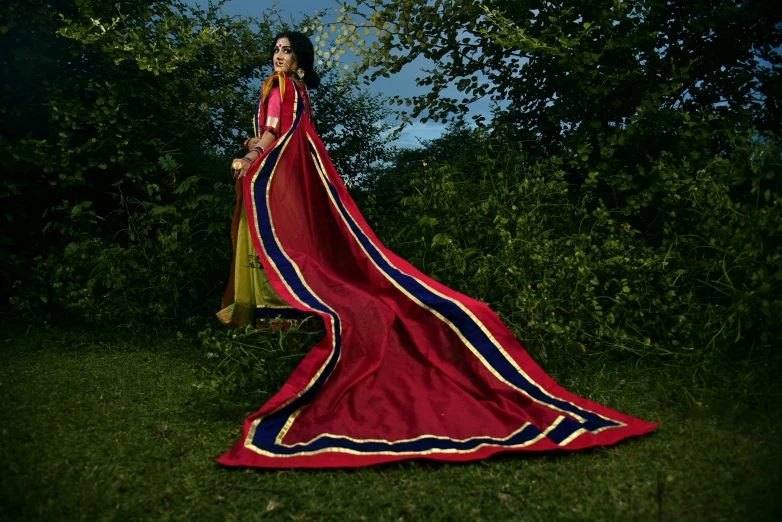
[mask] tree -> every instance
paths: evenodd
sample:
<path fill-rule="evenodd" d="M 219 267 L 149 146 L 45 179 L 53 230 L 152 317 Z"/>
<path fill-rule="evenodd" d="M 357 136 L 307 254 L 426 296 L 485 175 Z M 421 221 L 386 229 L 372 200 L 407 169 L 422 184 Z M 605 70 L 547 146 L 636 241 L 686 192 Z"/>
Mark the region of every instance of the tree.
<path fill-rule="evenodd" d="M 671 0 L 599 1 L 571 0 L 555 3 L 532 0 L 437 0 L 429 4 L 405 0 L 355 0 L 344 4 L 336 33 L 341 44 L 354 48 L 361 57 L 355 74 L 369 81 L 397 72 L 422 57 L 434 65 L 416 80 L 430 91 L 412 99 L 410 117 L 445 119 L 468 112 L 469 103 L 484 97 L 509 104 L 502 112 L 526 134 L 551 147 L 561 143 L 561 135 L 591 134 L 610 125 L 626 125 L 631 117 L 642 112 L 644 100 L 659 108 L 723 107 L 721 111 L 749 110 L 758 115 L 779 105 L 779 95 L 772 87 L 782 61 L 778 52 L 782 39 L 779 14 L 765 1 L 714 2 L 709 0 L 682 3 Z M 453 85 L 464 95 L 456 98 L 446 92 Z M 377 40 L 370 47 L 365 40 L 373 32 Z M 779 130 L 779 119 L 767 129 Z M 397 104 L 407 101 L 395 96 Z"/>
<path fill-rule="evenodd" d="M 0 160 L 3 171 L 0 199 L 5 226 L 0 252 L 3 274 L 3 302 L 9 295 L 21 310 L 46 312 L 54 303 L 96 320 L 129 320 L 146 316 L 158 319 L 214 304 L 213 297 L 223 289 L 230 258 L 230 209 L 233 204 L 233 183 L 227 166 L 249 130 L 261 83 L 269 73 L 273 35 L 287 27 L 273 10 L 262 12 L 258 18 L 227 16 L 213 3 L 206 9 L 191 8 L 176 0 L 122 0 L 110 3 L 93 0 L 36 2 L 12 1 L 4 11 L 0 60 L 4 76 L 0 96 Z M 326 85 L 326 97 L 318 101 L 318 116 L 325 122 L 342 121 L 347 139 L 334 130 L 325 137 L 337 145 L 337 158 L 355 175 L 379 157 L 379 101 L 348 88 L 338 104 Z M 362 141 L 370 145 L 359 150 Z"/>
<path fill-rule="evenodd" d="M 486 97 L 498 105 L 490 122 L 482 115 L 475 116 L 478 123 L 491 123 L 495 131 L 510 137 L 536 158 L 554 157 L 568 173 L 567 181 L 620 210 L 623 215 L 637 215 L 634 224 L 651 238 L 659 237 L 660 215 L 682 210 L 668 207 L 667 180 L 654 174 L 656 162 L 664 156 L 669 163 L 685 162 L 696 169 L 708 168 L 715 156 L 730 156 L 736 141 L 778 135 L 782 132 L 780 76 L 782 72 L 782 22 L 770 3 L 758 1 L 717 2 L 704 0 L 683 3 L 672 0 L 570 0 L 555 3 L 532 0 L 437 0 L 428 4 L 404 0 L 354 0 L 344 4 L 335 41 L 354 48 L 361 58 L 354 74 L 367 81 L 395 73 L 423 57 L 434 65 L 416 79 L 428 92 L 404 101 L 399 95 L 391 100 L 411 107 L 405 118 L 446 120 L 465 115 L 471 102 Z M 763 181 L 761 190 L 777 190 L 771 181 Z M 363 40 L 374 31 L 376 41 L 369 45 Z M 756 195 L 758 190 L 746 187 L 737 190 Z M 463 94 L 455 97 L 450 86 Z"/>
<path fill-rule="evenodd" d="M 386 136 L 392 127 L 385 119 L 392 113 L 380 96 L 356 89 L 335 73 L 329 73 L 313 97 L 316 127 L 327 148 L 338 172 L 348 185 L 359 183 L 374 171 L 375 167 L 389 158 L 388 140 Z"/>
<path fill-rule="evenodd" d="M 412 166 L 406 186 L 387 191 L 393 198 L 371 201 L 367 212 L 404 254 L 424 269 L 441 275 L 445 282 L 491 298 L 506 319 L 518 313 L 520 333 L 540 309 L 557 304 L 541 316 L 547 329 L 528 336 L 536 342 L 550 334 L 551 344 L 568 342 L 569 329 L 585 326 L 584 311 L 592 304 L 592 340 L 647 356 L 655 343 L 677 365 L 692 364 L 693 373 L 710 371 L 727 354 L 773 353 L 782 301 L 782 177 L 780 166 L 781 134 L 782 23 L 774 6 L 763 1 L 569 0 L 554 3 L 537 0 L 353 0 L 345 3 L 333 29 L 336 44 L 352 47 L 362 60 L 355 68 L 356 78 L 371 81 L 422 61 L 433 64 L 416 79 L 427 92 L 408 100 L 396 96 L 395 103 L 410 107 L 406 118 L 450 120 L 468 113 L 470 103 L 483 97 L 495 102 L 497 110 L 476 118 L 488 131 L 463 143 L 476 149 L 477 164 L 448 158 Z M 548 285 L 559 288 L 546 295 L 538 290 Z M 568 349 L 588 344 L 574 338 Z M 566 317 L 573 323 L 550 326 Z"/>

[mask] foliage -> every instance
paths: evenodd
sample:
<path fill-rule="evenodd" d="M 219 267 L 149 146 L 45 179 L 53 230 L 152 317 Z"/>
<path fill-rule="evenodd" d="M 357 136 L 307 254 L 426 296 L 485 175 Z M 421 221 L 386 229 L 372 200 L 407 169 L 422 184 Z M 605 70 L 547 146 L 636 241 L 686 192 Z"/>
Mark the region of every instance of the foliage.
<path fill-rule="evenodd" d="M 431 63 L 416 80 L 424 92 L 406 100 L 398 95 L 391 100 L 411 107 L 406 117 L 446 120 L 465 116 L 472 102 L 485 98 L 497 105 L 491 123 L 497 133 L 522 144 L 535 160 L 559 157 L 568 182 L 591 194 L 594 204 L 601 199 L 651 241 L 659 241 L 666 214 L 679 211 L 661 188 L 667 181 L 653 175 L 660 158 L 698 170 L 711 170 L 714 157 L 730 155 L 737 138 L 774 140 L 782 131 L 780 75 L 782 68 L 782 27 L 777 13 L 767 2 L 718 2 L 703 0 L 684 4 L 671 0 L 541 2 L 537 0 L 448 0 L 420 3 L 404 0 L 357 0 L 345 3 L 336 33 L 347 32 L 339 41 L 355 49 L 362 59 L 354 74 L 369 81 L 398 72 L 410 64 Z M 736 186 L 751 199 L 767 190 L 779 194 L 773 179 L 760 179 L 760 187 Z M 375 40 L 370 46 L 354 39 L 374 30 Z M 487 114 L 476 114 L 474 118 L 483 123 Z"/>
<path fill-rule="evenodd" d="M 407 0 L 355 0 L 345 3 L 333 29 L 339 43 L 355 50 L 362 60 L 354 73 L 368 80 L 393 74 L 423 59 L 434 66 L 424 69 L 416 82 L 429 92 L 411 98 L 411 117 L 446 119 L 466 113 L 471 102 L 484 97 L 506 105 L 503 111 L 524 135 L 555 151 L 568 137 L 584 137 L 669 108 L 687 111 L 718 106 L 722 115 L 741 109 L 756 113 L 765 105 L 765 129 L 779 130 L 779 98 L 774 70 L 782 61 L 777 50 L 782 34 L 774 8 L 762 2 L 723 2 L 717 5 L 705 0 L 683 3 L 670 0 L 541 2 L 537 0 L 440 0 L 424 3 Z M 374 32 L 375 41 L 369 46 L 365 40 Z M 463 95 L 453 98 L 452 85 Z M 399 95 L 393 99 L 400 105 L 406 100 Z"/>
<path fill-rule="evenodd" d="M 269 50 L 274 33 L 283 27 L 275 11 L 261 11 L 258 18 L 225 16 L 216 4 L 205 9 L 191 8 L 175 0 L 102 2 L 81 0 L 74 2 L 12 2 L 6 9 L 1 56 L 6 79 L 2 88 L 0 146 L 3 175 L 0 201 L 6 229 L 0 249 L 3 272 L 3 302 L 11 301 L 18 311 L 49 317 L 65 312 L 92 321 L 131 322 L 183 317 L 213 309 L 224 286 L 230 261 L 229 223 L 234 197 L 227 164 L 248 132 L 260 84 L 269 72 Z M 336 149 L 335 162 L 353 166 L 352 177 L 383 154 L 375 123 L 385 116 L 375 98 L 346 89 L 337 105 L 336 82 L 325 83 L 326 98 L 318 105 L 319 117 L 330 124 L 344 116 L 344 135 L 328 134 L 325 141 Z"/>
<path fill-rule="evenodd" d="M 279 390 L 306 353 L 325 334 L 320 319 L 313 317 L 291 323 L 269 321 L 261 328 L 250 326 L 234 330 L 208 328 L 199 332 L 198 336 L 208 358 L 215 362 L 206 366 L 204 374 L 196 386 L 207 398 L 224 404 L 235 402 L 239 397 L 248 400 L 253 404 L 260 404 Z"/>
<path fill-rule="evenodd" d="M 411 108 L 404 118 L 461 119 L 478 99 L 494 102 L 494 113 L 474 116 L 487 129 L 473 136 L 453 134 L 428 145 L 425 151 L 400 155 L 384 176 L 377 176 L 375 190 L 384 197 L 369 198 L 368 213 L 389 245 L 444 282 L 492 304 L 514 330 L 544 360 L 554 347 L 573 352 L 619 350 L 692 369 L 697 383 L 714 368 L 761 351 L 768 354 L 780 334 L 782 279 L 782 200 L 780 162 L 780 95 L 782 28 L 777 12 L 763 2 L 675 2 L 668 0 L 567 2 L 446 0 L 424 3 L 401 0 L 355 0 L 345 3 L 337 24 L 338 43 L 358 49 L 355 77 L 369 81 L 398 72 L 411 63 L 434 63 L 417 78 L 423 92 L 407 100 L 397 95 L 394 102 Z M 372 46 L 360 43 L 373 32 Z"/>
<path fill-rule="evenodd" d="M 96 236 L 93 227 L 101 221 L 88 200 L 72 207 L 65 203 L 47 213 L 63 238 L 69 241 L 62 252 L 37 257 L 25 280 L 16 281 L 22 297 L 12 296 L 11 301 L 20 311 L 33 312 L 40 309 L 36 304 L 55 305 L 72 315 L 91 322 L 132 323 L 145 319 L 160 320 L 198 310 L 206 303 L 199 303 L 224 276 L 231 257 L 230 244 L 222 241 L 229 233 L 225 218 L 232 193 L 231 186 L 217 181 L 210 189 L 201 177 L 192 175 L 176 185 L 172 200 L 167 204 L 160 204 L 160 187 L 150 184 L 148 198 L 128 197 L 119 192 L 119 209 L 113 212 L 115 218 L 124 218 L 123 228 L 115 230 L 112 238 Z"/>
<path fill-rule="evenodd" d="M 195 303 L 215 282 L 193 285 L 199 277 L 216 278 L 213 261 L 226 263 L 226 246 L 203 250 L 204 236 L 226 237 L 230 187 L 218 147 L 234 139 L 251 110 L 246 83 L 261 76 L 267 56 L 257 44 L 272 31 L 268 12 L 255 29 L 223 15 L 214 5 L 207 10 L 190 10 L 175 1 L 107 3 L 84 1 L 47 6 L 20 1 L 10 6 L 9 30 L 3 37 L 11 43 L 6 59 L 11 80 L 3 92 L 4 126 L 1 143 L 4 161 L 4 214 L 11 227 L 12 254 L 3 260 L 26 267 L 35 255 L 40 260 L 35 270 L 41 286 L 20 288 L 21 297 L 14 298 L 23 310 L 35 304 L 62 304 L 89 319 L 164 317 L 177 313 L 183 294 Z M 19 274 L 24 286 L 28 273 Z M 38 89 L 24 88 L 32 82 Z M 25 29 L 35 26 L 33 35 Z"/>
<path fill-rule="evenodd" d="M 710 169 L 697 169 L 662 155 L 654 169 L 663 182 L 666 199 L 676 200 L 677 208 L 661 228 L 660 246 L 649 245 L 633 225 L 603 202 L 576 196 L 559 161 L 532 162 L 514 142 L 501 142 L 492 134 L 475 131 L 468 137 L 463 129 L 453 128 L 459 138 L 445 136 L 417 154 L 437 152 L 413 165 L 405 153 L 388 174 L 378 178 L 376 191 L 385 197 L 369 196 L 364 212 L 388 246 L 446 285 L 484 301 L 497 311 L 519 339 L 544 363 L 550 354 L 624 353 L 690 369 L 697 385 L 726 360 L 755 351 L 771 353 L 774 340 L 782 337 L 778 317 L 782 316 L 782 205 L 755 194 L 755 204 L 748 204 L 745 194 L 734 191 L 732 177 L 746 177 L 748 187 L 768 178 L 779 179 L 779 149 L 757 140 L 735 137 L 736 147 L 730 157 L 713 159 Z M 453 155 L 438 153 L 450 150 L 456 140 L 463 152 Z"/>
<path fill-rule="evenodd" d="M 417 117 L 456 121 L 446 136 L 418 150 L 396 152 L 391 162 L 382 137 L 387 113 L 375 96 L 349 88 L 332 73 L 315 96 L 319 129 L 346 181 L 361 184 L 361 204 L 382 238 L 422 269 L 459 290 L 489 302 L 541 360 L 558 353 L 628 353 L 691 368 L 698 384 L 714 367 L 761 352 L 777 363 L 771 348 L 779 337 L 782 290 L 780 132 L 782 26 L 762 2 L 686 3 L 658 0 L 545 3 L 534 0 L 452 0 L 418 3 L 407 0 L 356 0 L 343 6 L 333 26 L 321 28 L 319 19 L 304 20 L 319 47 L 319 59 L 335 65 L 351 46 L 359 57 L 355 73 L 368 81 L 395 73 L 419 59 L 438 63 L 417 81 L 427 92 L 410 100 L 394 99 Z M 4 297 L 26 314 L 75 316 L 96 322 L 162 321 L 211 309 L 223 287 L 230 255 L 228 225 L 233 189 L 225 164 L 247 132 L 273 33 L 283 25 L 272 10 L 255 19 L 226 17 L 214 4 L 204 10 L 189 8 L 175 0 L 76 1 L 12 2 L 3 15 L 0 55 L 5 75 L 0 103 L 1 212 L 7 227 L 0 246 Z M 256 355 L 231 348 L 233 339 L 213 332 L 203 342 L 220 344 L 225 363 L 212 391 L 243 389 L 242 371 Z M 461 120 L 472 101 L 483 98 L 496 102 L 488 126 L 478 131 Z"/>
<path fill-rule="evenodd" d="M 318 133 L 328 148 L 330 157 L 343 181 L 350 186 L 355 184 L 372 173 L 378 164 L 387 161 L 390 157 L 390 149 L 386 146 L 388 141 L 384 136 L 392 126 L 384 121 L 391 113 L 381 96 L 356 89 L 335 73 L 329 73 L 314 97 L 315 121 Z"/>

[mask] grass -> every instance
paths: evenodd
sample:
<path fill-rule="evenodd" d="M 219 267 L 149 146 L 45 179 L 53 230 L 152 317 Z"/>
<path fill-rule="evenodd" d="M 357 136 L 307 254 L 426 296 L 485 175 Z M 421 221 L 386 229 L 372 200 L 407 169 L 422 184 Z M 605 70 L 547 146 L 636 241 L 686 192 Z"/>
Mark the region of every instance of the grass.
<path fill-rule="evenodd" d="M 782 459 L 779 443 L 782 417 L 778 410 L 737 416 L 724 414 L 732 409 L 716 405 L 688 408 L 670 400 L 658 372 L 603 365 L 564 369 L 556 377 L 571 390 L 635 415 L 662 423 L 659 432 L 612 447 L 573 454 L 550 454 L 538 457 L 511 455 L 459 466 L 418 461 L 354 470 L 318 471 L 227 470 L 213 462 L 237 440 L 244 417 L 260 406 L 239 403 L 226 407 L 205 401 L 194 389 L 205 354 L 196 342 L 165 335 L 153 341 L 123 340 L 116 333 L 4 328 L 0 348 L 0 520 L 261 520 L 338 521 L 423 520 L 547 521 L 564 520 L 707 520 L 712 521 L 774 520 L 782 515 L 779 472 Z"/>

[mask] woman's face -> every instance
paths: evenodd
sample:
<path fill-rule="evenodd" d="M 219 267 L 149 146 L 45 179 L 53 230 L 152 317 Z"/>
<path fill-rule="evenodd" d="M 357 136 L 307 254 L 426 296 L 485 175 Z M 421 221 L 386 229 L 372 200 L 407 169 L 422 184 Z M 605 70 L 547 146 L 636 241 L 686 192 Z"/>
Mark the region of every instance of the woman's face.
<path fill-rule="evenodd" d="M 295 54 L 290 45 L 288 38 L 280 38 L 275 44 L 273 55 L 273 66 L 275 72 L 282 72 L 287 75 L 292 75 L 297 71 L 298 65 Z"/>

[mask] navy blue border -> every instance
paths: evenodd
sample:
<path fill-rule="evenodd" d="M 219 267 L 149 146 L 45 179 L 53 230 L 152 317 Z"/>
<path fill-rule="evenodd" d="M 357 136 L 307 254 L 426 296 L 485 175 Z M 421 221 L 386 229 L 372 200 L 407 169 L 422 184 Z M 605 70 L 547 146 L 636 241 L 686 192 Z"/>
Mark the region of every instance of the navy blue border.
<path fill-rule="evenodd" d="M 461 441 L 425 436 L 413 441 L 391 442 L 359 441 L 328 435 L 317 438 L 311 442 L 289 447 L 276 444 L 276 439 L 292 414 L 301 407 L 311 402 L 335 369 L 341 349 L 340 318 L 334 311 L 323 305 L 317 297 L 311 293 L 299 276 L 294 265 L 283 253 L 274 236 L 271 217 L 266 204 L 266 192 L 272 173 L 281 153 L 300 121 L 303 111 L 303 104 L 297 102 L 297 114 L 292 128 L 269 154 L 261 171 L 254 181 L 255 206 L 257 213 L 257 225 L 267 256 L 274 262 L 281 277 L 300 301 L 314 311 L 330 315 L 334 320 L 334 353 L 316 382 L 301 396 L 285 407 L 265 417 L 257 424 L 251 444 L 259 449 L 282 456 L 331 449 L 345 449 L 363 453 L 422 453 L 430 451 L 471 451 L 482 445 L 504 446 L 508 447 L 522 445 L 541 435 L 541 430 L 531 424 L 504 441 L 489 437 L 479 437 Z M 323 180 L 348 225 L 372 259 L 389 277 L 426 306 L 436 311 L 454 325 L 502 377 L 537 401 L 576 415 L 586 421 L 582 423 L 566 417 L 546 436 L 558 445 L 580 430 L 595 431 L 623 425 L 578 407 L 572 403 L 549 396 L 518 372 L 471 317 L 455 303 L 434 293 L 415 278 L 402 272 L 386 261 L 377 248 L 352 218 L 331 181 L 324 177 Z M 317 151 L 310 143 L 310 150 L 321 171 L 325 172 Z M 299 94 L 294 87 L 298 101 Z"/>
<path fill-rule="evenodd" d="M 341 324 L 339 316 L 332 310 L 324 305 L 310 291 L 299 277 L 295 267 L 280 248 L 273 231 L 270 212 L 266 202 L 266 192 L 279 157 L 299 123 L 304 112 L 298 91 L 294 86 L 297 110 L 292 127 L 269 153 L 260 171 L 253 181 L 254 193 L 254 202 L 257 218 L 256 226 L 267 256 L 273 261 L 280 276 L 288 285 L 295 297 L 303 304 L 313 311 L 329 315 L 333 320 L 334 351 L 319 379 L 301 396 L 285 407 L 263 418 L 256 428 L 252 443 L 255 447 L 278 453 L 283 447 L 276 445 L 276 438 L 289 418 L 297 409 L 313 400 L 335 368 L 341 352 Z"/>

